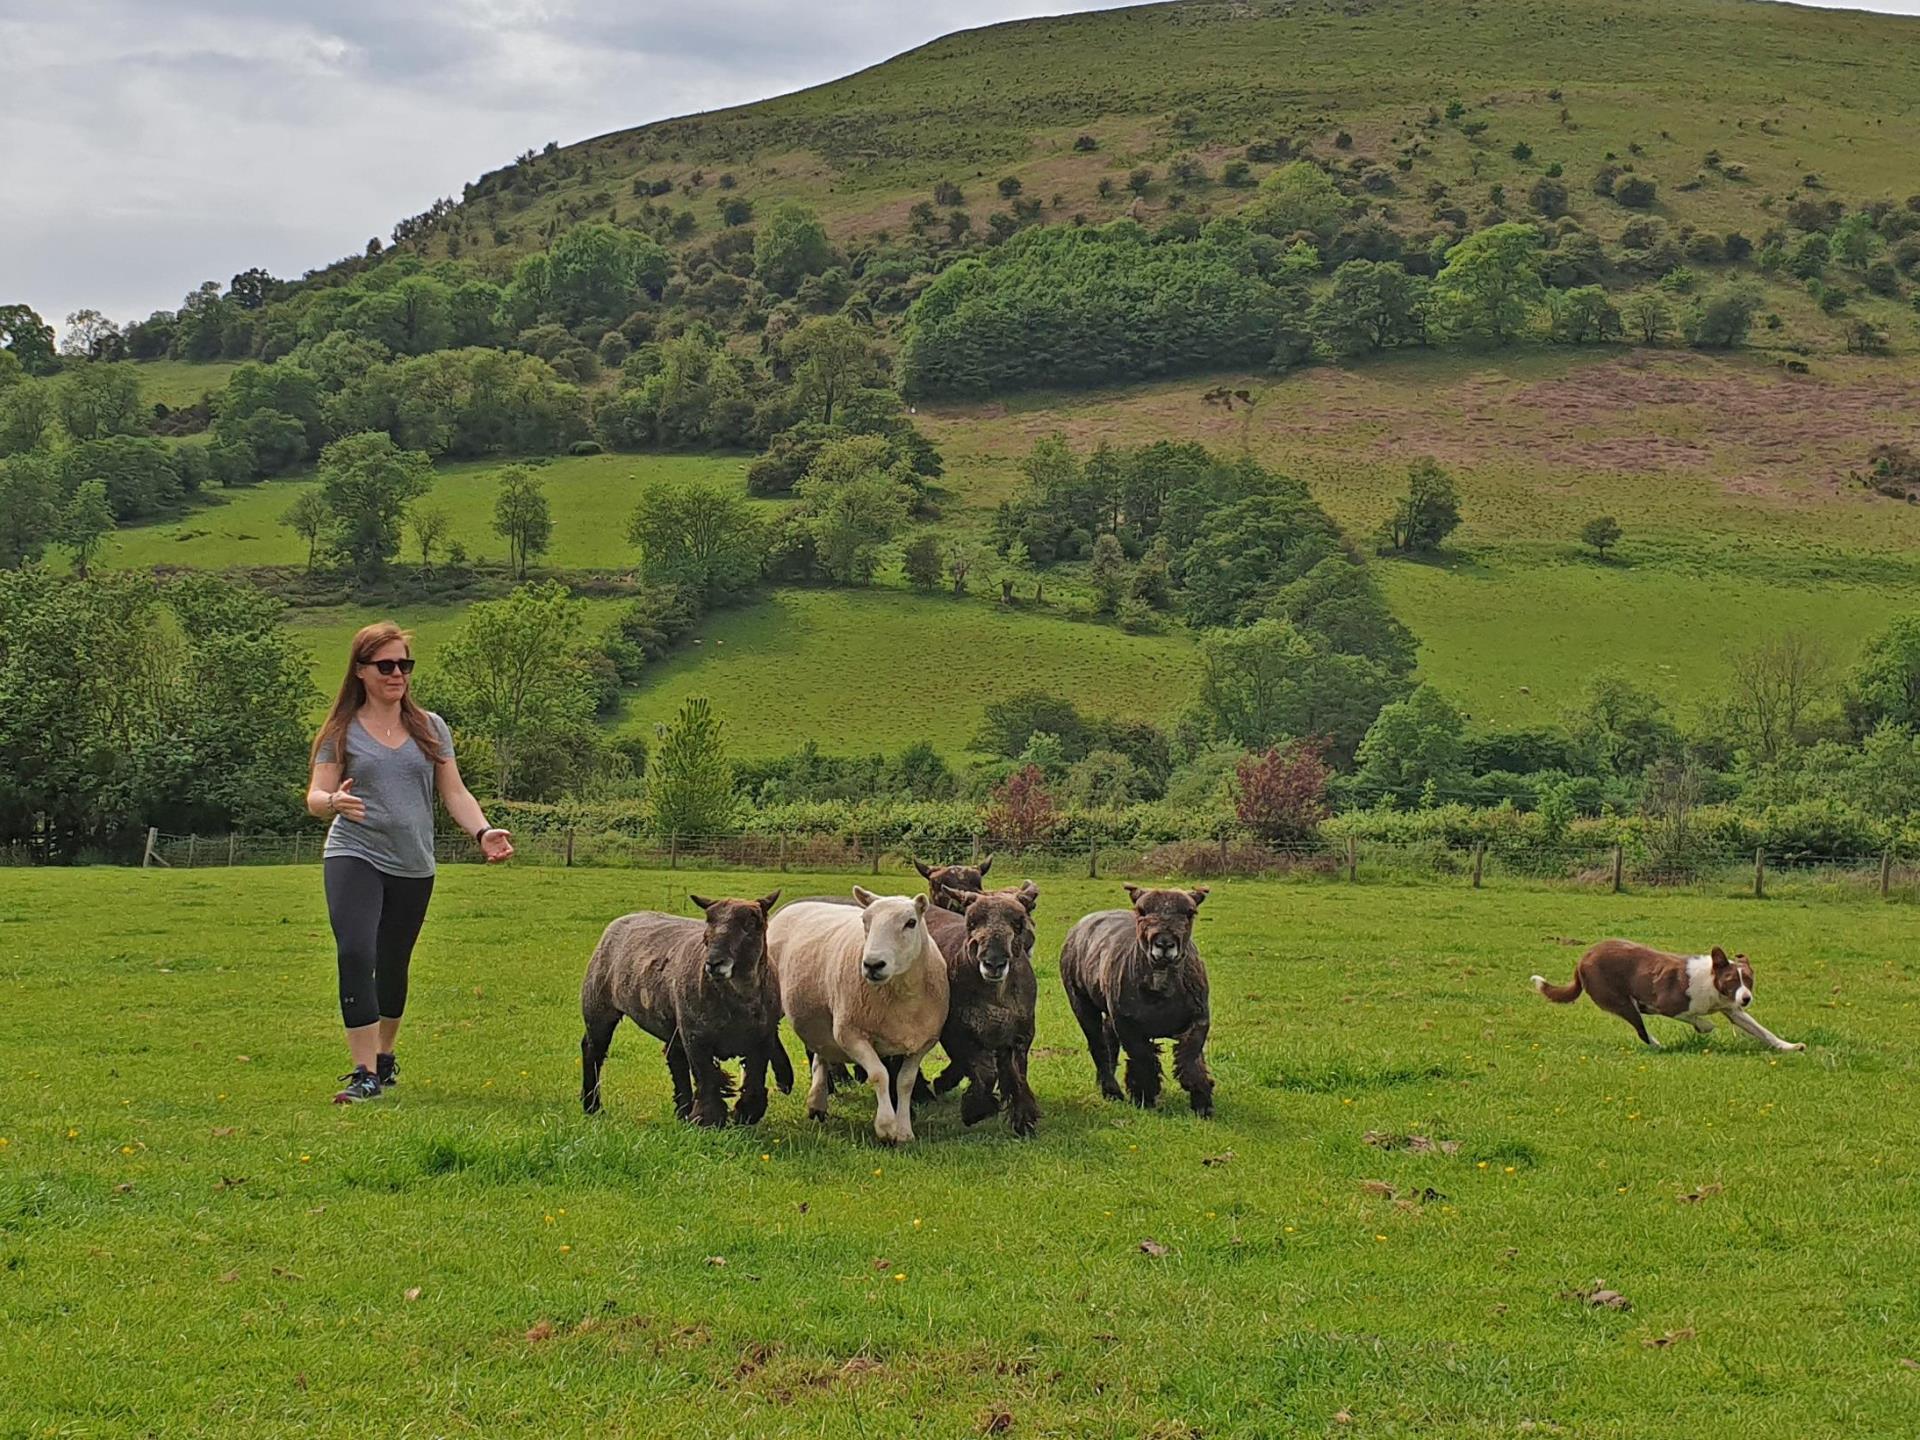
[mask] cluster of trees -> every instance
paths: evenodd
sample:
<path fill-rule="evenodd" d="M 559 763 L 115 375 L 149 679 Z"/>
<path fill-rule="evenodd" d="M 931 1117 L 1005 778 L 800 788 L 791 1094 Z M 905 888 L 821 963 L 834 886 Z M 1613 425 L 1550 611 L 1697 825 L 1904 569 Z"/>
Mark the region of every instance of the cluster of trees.
<path fill-rule="evenodd" d="M 165 581 L 122 573 L 77 580 L 32 568 L 0 572 L 0 843 L 31 843 L 49 858 L 66 859 L 117 847 L 148 825 L 172 831 L 283 828 L 295 821 L 308 740 L 307 715 L 316 701 L 303 652 L 284 627 L 277 606 L 251 589 L 199 574 Z"/>

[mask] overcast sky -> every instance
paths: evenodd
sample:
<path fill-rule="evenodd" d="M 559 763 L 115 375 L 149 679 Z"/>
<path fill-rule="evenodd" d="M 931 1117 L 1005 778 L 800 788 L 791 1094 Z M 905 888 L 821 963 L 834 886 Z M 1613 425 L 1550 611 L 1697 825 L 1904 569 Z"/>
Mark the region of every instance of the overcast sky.
<path fill-rule="evenodd" d="M 843 75 L 956 29 L 1048 13 L 1115 8 L 1114 0 L 566 0 L 0 0 L 0 304 L 23 299 L 55 323 L 85 305 L 124 321 L 177 305 L 190 287 L 256 265 L 291 276 L 360 249 L 367 239 L 532 145 L 573 141 L 656 119 L 759 99 Z M 1920 14 L 1920 0 L 1860 0 L 1851 7 Z"/>

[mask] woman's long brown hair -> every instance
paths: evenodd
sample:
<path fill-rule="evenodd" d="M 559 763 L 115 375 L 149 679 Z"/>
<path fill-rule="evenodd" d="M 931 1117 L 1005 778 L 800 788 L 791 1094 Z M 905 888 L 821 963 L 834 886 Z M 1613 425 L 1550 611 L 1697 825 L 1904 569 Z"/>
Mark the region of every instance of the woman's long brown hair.
<path fill-rule="evenodd" d="M 411 633 L 386 620 L 364 627 L 354 635 L 344 679 L 326 719 L 315 740 L 311 754 L 315 762 L 322 748 L 331 742 L 336 761 L 344 764 L 346 730 L 367 698 L 364 684 L 357 672 L 358 666 L 369 663 L 379 650 L 396 640 L 406 644 L 411 654 Z M 425 755 L 436 763 L 445 758 L 440 752 L 440 741 L 425 711 L 414 701 L 410 684 L 401 701 L 401 713 L 406 729 Z"/>

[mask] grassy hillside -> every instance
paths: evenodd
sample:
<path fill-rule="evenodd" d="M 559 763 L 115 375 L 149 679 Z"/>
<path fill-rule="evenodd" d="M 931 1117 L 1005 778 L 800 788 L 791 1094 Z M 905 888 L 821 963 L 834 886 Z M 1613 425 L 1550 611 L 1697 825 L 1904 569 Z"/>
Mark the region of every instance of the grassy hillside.
<path fill-rule="evenodd" d="M 782 754 L 809 737 L 831 752 L 892 751 L 922 738 L 949 755 L 965 749 L 988 702 L 1039 685 L 1071 698 L 1086 712 L 1166 722 L 1187 702 L 1194 685 L 1195 651 L 1185 635 L 1137 637 L 1110 628 L 1003 609 L 986 601 L 883 591 L 781 590 L 756 604 L 715 616 L 701 630 L 701 642 L 657 668 L 628 706 L 628 723 L 668 719 L 686 695 L 705 694 L 729 722 L 731 742 L 739 754 Z"/>
<path fill-rule="evenodd" d="M 1610 243 L 1634 213 L 1589 192 L 1588 177 L 1611 155 L 1660 187 L 1655 213 L 1672 223 L 1757 236 L 1783 223 L 1787 201 L 1804 193 L 1859 202 L 1920 192 L 1920 106 L 1908 57 L 1920 43 L 1920 20 L 1736 0 L 1489 0 L 1470 6 L 1386 0 L 1199 0 L 999 25 L 949 36 L 846 79 L 766 102 L 609 134 L 523 163 L 510 197 L 490 178 L 418 247 L 442 255 L 454 233 L 462 255 L 512 255 L 541 246 L 555 225 L 637 211 L 633 181 L 673 181 L 667 202 L 684 207 L 711 234 L 721 175 L 763 211 L 790 199 L 813 206 L 843 240 L 906 227 L 910 208 L 942 180 L 959 183 L 978 230 L 996 208 L 995 181 L 1013 175 L 1052 221 L 1235 211 L 1252 193 L 1215 184 L 1221 164 L 1258 139 L 1289 139 L 1345 168 L 1357 160 L 1410 163 L 1379 196 L 1394 224 L 1424 221 L 1431 184 L 1447 185 L 1451 202 L 1479 215 L 1503 185 L 1508 208 L 1524 215 L 1527 188 L 1553 165 L 1563 166 L 1573 217 Z M 1170 185 L 1165 163 L 1180 153 L 1198 157 L 1213 181 Z M 1154 167 L 1155 181 L 1137 201 L 1124 180 L 1139 165 Z M 1867 297 L 1860 312 L 1894 322 L 1901 307 Z M 1809 333 L 1833 340 L 1840 328 L 1806 308 Z M 1467 108 L 1461 120 L 1429 125 L 1454 100 Z M 1912 345 L 1909 324 L 1894 339 Z"/>
<path fill-rule="evenodd" d="M 762 1126 L 701 1133 L 673 1121 L 659 1046 L 623 1026 L 605 1073 L 606 1112 L 588 1121 L 578 1110 L 578 975 L 607 918 L 640 907 L 686 913 L 686 893 L 758 893 L 778 876 L 447 866 L 415 964 L 399 1094 L 359 1107 L 326 1104 L 343 1058 L 318 867 L 204 872 L 49 870 L 7 878 L 18 903 L 2 914 L 0 1257 L 7 1289 L 0 1394 L 19 1433 L 345 1433 L 317 1415 L 400 1413 L 420 1432 L 534 1436 L 596 1431 L 718 1436 L 966 1435 L 1608 1437 L 1895 1435 L 1912 1431 L 1920 1212 L 1912 1202 L 1912 914 L 1902 905 L 1465 887 L 1219 882 L 1196 934 L 1212 971 L 1217 1118 L 1196 1122 L 1178 1098 L 1152 1115 L 1102 1101 L 1051 964 L 1072 919 L 1121 896 L 1116 882 L 1047 881 L 1037 918 L 1039 1135 L 1017 1143 L 996 1123 L 963 1129 L 950 1100 L 922 1112 L 907 1150 L 874 1147 L 871 1098 L 842 1090 L 822 1126 L 777 1093 Z M 1658 1054 L 1591 1006 L 1549 1007 L 1526 987 L 1529 972 L 1566 973 L 1576 938 L 1626 931 L 1679 947 L 1735 935 L 1760 968 L 1758 1018 L 1809 1052 L 1773 1057 L 1721 1026 L 1709 1039 L 1657 1018 Z M 47 1024 L 84 994 L 110 995 L 79 1029 Z M 1427 1153 L 1367 1143 L 1368 1134 L 1449 1142 Z M 1583 1303 L 1596 1281 L 1626 1297 L 1630 1310 Z M 834 876 L 784 877 L 825 892 Z"/>

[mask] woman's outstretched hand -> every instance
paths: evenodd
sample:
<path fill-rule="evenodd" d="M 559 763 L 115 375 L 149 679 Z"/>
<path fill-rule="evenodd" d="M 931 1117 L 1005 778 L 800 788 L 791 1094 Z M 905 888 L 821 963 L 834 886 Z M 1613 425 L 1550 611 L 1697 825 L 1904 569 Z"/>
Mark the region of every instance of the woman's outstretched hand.
<path fill-rule="evenodd" d="M 503 829 L 496 828 L 486 831 L 479 843 L 487 863 L 497 863 L 511 858 L 515 852 L 511 843 L 510 832 Z"/>

